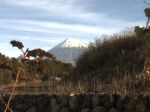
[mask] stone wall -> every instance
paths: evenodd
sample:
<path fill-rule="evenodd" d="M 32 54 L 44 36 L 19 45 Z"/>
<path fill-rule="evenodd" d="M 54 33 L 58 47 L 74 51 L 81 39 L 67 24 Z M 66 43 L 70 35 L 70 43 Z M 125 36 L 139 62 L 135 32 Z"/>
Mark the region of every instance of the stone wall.
<path fill-rule="evenodd" d="M 150 96 L 146 96 L 144 97 L 142 96 L 138 97 L 134 97 L 122 96 L 114 94 L 115 95 L 97 94 L 79 94 L 77 95 L 71 95 L 73 96 L 65 95 L 18 95 L 14 97 L 13 98 L 11 102 L 10 107 L 14 112 L 150 112 Z M 0 112 L 3 112 L 4 106 L 2 103 L 2 101 L 0 101 Z M 7 102 L 8 98 L 6 95 L 2 98 Z"/>

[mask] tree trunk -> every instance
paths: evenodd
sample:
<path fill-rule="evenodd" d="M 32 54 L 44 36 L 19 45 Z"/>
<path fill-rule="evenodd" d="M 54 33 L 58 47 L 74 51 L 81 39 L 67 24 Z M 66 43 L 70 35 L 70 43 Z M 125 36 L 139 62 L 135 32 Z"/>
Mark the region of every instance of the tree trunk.
<path fill-rule="evenodd" d="M 148 17 L 148 19 L 146 23 L 146 28 L 150 27 L 149 26 L 150 17 Z"/>

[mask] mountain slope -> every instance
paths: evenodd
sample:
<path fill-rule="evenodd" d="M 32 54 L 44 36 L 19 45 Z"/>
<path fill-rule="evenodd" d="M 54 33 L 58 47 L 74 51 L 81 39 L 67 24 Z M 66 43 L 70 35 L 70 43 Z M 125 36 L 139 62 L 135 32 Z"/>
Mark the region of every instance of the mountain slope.
<path fill-rule="evenodd" d="M 61 43 L 59 44 L 55 47 L 48 51 L 49 52 L 53 54 L 55 57 L 56 55 L 56 59 L 66 63 L 70 63 L 74 65 L 75 65 L 75 62 L 80 55 L 87 49 L 87 44 L 84 43 L 79 40 L 75 39 L 67 39 L 65 40 Z"/>

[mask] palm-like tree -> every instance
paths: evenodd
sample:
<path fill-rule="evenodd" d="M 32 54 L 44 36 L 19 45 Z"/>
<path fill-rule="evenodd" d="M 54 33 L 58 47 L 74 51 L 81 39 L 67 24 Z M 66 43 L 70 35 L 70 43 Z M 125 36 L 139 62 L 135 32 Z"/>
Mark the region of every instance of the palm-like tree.
<path fill-rule="evenodd" d="M 148 19 L 146 23 L 146 27 L 147 29 L 149 24 L 150 18 L 150 8 L 147 8 L 143 11 L 145 12 L 145 16 L 149 18 Z"/>

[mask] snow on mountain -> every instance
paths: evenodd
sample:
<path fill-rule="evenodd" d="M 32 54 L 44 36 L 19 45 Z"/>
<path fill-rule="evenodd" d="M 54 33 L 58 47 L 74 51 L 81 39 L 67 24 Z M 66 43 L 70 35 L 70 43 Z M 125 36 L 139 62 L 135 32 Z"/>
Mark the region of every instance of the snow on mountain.
<path fill-rule="evenodd" d="M 75 63 L 77 59 L 87 48 L 87 44 L 84 43 L 77 39 L 67 39 L 65 40 L 61 43 L 57 45 L 57 46 L 48 51 L 49 52 L 53 54 L 55 57 L 56 55 L 56 59 L 66 63 L 72 63 L 70 64 L 75 65 Z"/>

